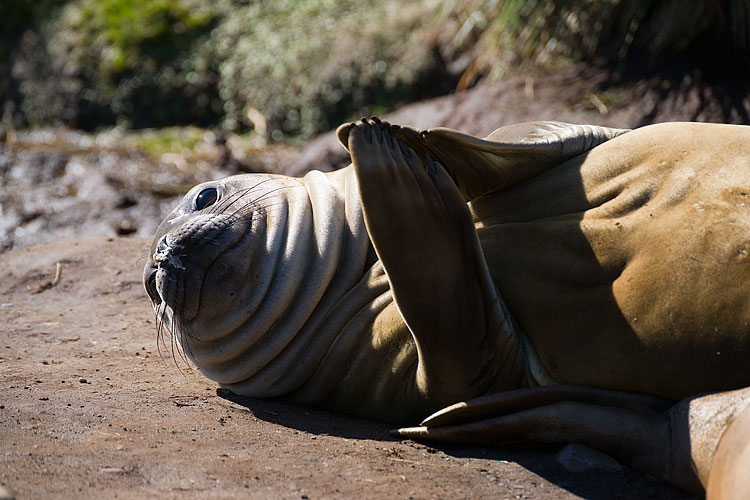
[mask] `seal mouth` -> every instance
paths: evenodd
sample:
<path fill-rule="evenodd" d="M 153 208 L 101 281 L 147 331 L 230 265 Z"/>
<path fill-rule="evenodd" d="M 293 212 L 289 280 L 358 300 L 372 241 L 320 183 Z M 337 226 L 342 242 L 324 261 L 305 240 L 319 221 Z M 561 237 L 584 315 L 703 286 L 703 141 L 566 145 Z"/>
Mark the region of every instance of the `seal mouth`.
<path fill-rule="evenodd" d="M 148 274 L 145 280 L 145 288 L 147 293 L 155 308 L 159 307 L 163 301 L 161 296 L 158 291 L 156 278 L 157 272 L 157 267 L 152 267 L 148 272 Z"/>
<path fill-rule="evenodd" d="M 236 227 L 237 221 L 221 215 L 212 215 L 207 219 L 203 217 L 197 218 L 178 232 L 170 232 L 164 235 L 157 241 L 149 264 L 144 272 L 144 287 L 156 311 L 169 309 L 173 319 L 183 325 L 197 317 L 200 309 L 200 300 L 206 273 L 223 254 L 237 246 L 245 231 Z"/>

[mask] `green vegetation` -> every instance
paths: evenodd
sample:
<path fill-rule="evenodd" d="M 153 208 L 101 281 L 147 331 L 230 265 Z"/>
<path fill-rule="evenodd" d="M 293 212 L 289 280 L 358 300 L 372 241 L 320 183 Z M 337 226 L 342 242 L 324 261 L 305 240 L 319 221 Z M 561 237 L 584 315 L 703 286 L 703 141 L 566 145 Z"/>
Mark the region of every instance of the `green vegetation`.
<path fill-rule="evenodd" d="M 200 33 L 213 19 L 213 14 L 205 9 L 191 8 L 171 0 L 87 0 L 79 3 L 74 12 L 66 12 L 69 18 L 69 27 L 75 34 L 75 46 L 82 47 L 94 39 L 99 58 L 99 72 L 117 75 L 127 71 L 133 72 L 138 69 L 138 65 L 146 56 L 158 63 L 170 62 L 182 52 L 189 49 L 191 38 Z"/>
<path fill-rule="evenodd" d="M 282 134 L 309 136 L 332 127 L 352 113 L 365 113 L 373 106 L 388 107 L 396 103 L 413 100 L 424 94 L 440 64 L 429 44 L 414 39 L 430 13 L 429 2 L 419 1 L 407 4 L 393 0 L 367 3 L 355 0 L 278 0 L 274 2 L 252 2 L 236 9 L 215 31 L 219 64 L 219 92 L 224 104 L 223 127 L 229 130 L 248 126 L 247 112 L 253 109 L 260 110 L 269 124 L 269 130 L 276 139 Z"/>
<path fill-rule="evenodd" d="M 173 152 L 181 152 L 185 151 L 191 155 L 196 151 L 196 147 L 205 139 L 206 131 L 197 127 L 166 127 L 159 129 L 145 129 L 129 134 L 129 138 L 131 139 L 138 150 L 146 154 L 156 161 L 158 161 L 164 153 Z"/>
<path fill-rule="evenodd" d="M 120 124 L 128 127 L 165 126 L 177 123 L 211 124 L 214 107 L 220 107 L 213 80 L 209 77 L 216 68 L 209 68 L 201 78 L 193 70 L 193 60 L 199 57 L 216 19 L 217 13 L 200 6 L 201 2 L 166 0 L 79 0 L 68 2 L 57 21 L 55 33 L 47 37 L 50 50 L 66 61 L 69 70 L 81 83 L 82 91 L 75 96 L 77 113 L 75 125 L 90 130 L 102 124 Z"/>
<path fill-rule="evenodd" d="M 89 130 L 112 125 L 134 128 L 192 125 L 242 132 L 253 128 L 272 139 L 295 137 L 307 138 L 352 117 L 386 110 L 402 103 L 470 86 L 482 78 L 497 79 L 523 66 L 552 70 L 573 60 L 613 68 L 623 74 L 657 72 L 663 64 L 683 57 L 689 65 L 721 64 L 724 58 L 747 69 L 750 63 L 750 0 L 696 0 L 687 4 L 681 0 L 385 0 L 370 3 L 353 0 L 73 0 L 0 0 L 3 16 L 0 25 L 0 98 L 7 121 L 11 116 L 18 125 L 64 124 Z"/>
<path fill-rule="evenodd" d="M 135 128 L 190 124 L 239 131 L 250 129 L 258 115 L 262 116 L 267 134 L 276 140 L 289 135 L 307 137 L 333 126 L 353 113 L 367 113 L 371 109 L 383 110 L 428 94 L 441 73 L 442 61 L 420 28 L 434 8 L 425 0 L 403 7 L 395 0 L 379 2 L 372 6 L 353 0 L 280 0 L 276 2 L 229 0 L 207 3 L 196 0 L 69 0 L 56 16 L 44 21 L 18 53 L 27 63 L 14 72 L 16 91 L 3 93 L 18 104 L 18 117 L 33 125 L 60 122 L 87 130 L 114 125 Z"/>

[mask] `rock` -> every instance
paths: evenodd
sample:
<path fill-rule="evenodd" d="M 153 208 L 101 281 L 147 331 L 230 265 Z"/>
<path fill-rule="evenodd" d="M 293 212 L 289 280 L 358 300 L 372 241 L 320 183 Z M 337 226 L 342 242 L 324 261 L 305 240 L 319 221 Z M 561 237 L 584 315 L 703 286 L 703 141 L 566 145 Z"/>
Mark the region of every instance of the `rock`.
<path fill-rule="evenodd" d="M 4 486 L 0 485 L 0 500 L 15 500 L 15 495 L 11 490 Z"/>
<path fill-rule="evenodd" d="M 572 443 L 564 447 L 557 455 L 557 460 L 567 472 L 580 473 L 595 470 L 600 470 L 614 472 L 622 471 L 623 467 L 617 460 L 590 447 L 576 443 Z"/>

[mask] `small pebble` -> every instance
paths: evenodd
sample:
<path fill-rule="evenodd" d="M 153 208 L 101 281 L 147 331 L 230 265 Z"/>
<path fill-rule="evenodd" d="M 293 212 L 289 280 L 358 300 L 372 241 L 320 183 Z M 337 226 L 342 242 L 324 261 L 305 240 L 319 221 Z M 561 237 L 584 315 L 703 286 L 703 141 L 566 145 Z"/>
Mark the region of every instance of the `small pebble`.
<path fill-rule="evenodd" d="M 617 472 L 622 470 L 622 465 L 615 459 L 590 447 L 580 444 L 572 443 L 563 448 L 557 455 L 557 460 L 563 468 L 569 472 L 576 473 L 586 472 L 592 470 L 599 470 L 613 472 Z"/>
<path fill-rule="evenodd" d="M 105 474 L 126 474 L 132 471 L 130 470 L 125 468 L 119 467 L 104 467 L 99 470 L 100 473 Z"/>

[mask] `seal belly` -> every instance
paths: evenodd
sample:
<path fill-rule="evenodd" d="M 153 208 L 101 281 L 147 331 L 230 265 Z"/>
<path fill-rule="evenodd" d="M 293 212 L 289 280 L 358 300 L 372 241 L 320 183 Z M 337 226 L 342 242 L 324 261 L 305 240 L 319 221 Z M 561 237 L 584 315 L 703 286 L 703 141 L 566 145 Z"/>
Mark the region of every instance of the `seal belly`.
<path fill-rule="evenodd" d="M 736 388 L 750 383 L 750 309 L 747 298 L 750 282 L 750 128 L 699 124 L 671 124 L 642 128 L 612 140 L 524 184 L 471 202 L 482 246 L 495 283 L 529 337 L 546 369 L 560 382 L 648 392 L 673 398 L 704 391 Z"/>

